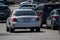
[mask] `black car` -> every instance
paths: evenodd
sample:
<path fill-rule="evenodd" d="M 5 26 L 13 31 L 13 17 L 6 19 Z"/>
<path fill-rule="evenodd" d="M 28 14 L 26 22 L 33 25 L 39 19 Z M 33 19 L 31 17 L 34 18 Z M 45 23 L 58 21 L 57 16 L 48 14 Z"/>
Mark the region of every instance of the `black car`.
<path fill-rule="evenodd" d="M 7 5 L 0 5 L 0 20 L 6 20 L 9 16 L 11 13 L 11 11 Z"/>
<path fill-rule="evenodd" d="M 50 3 L 52 4 L 48 3 L 46 4 L 40 4 L 40 6 L 36 9 L 41 12 L 40 13 L 42 16 L 42 24 L 46 24 L 46 20 L 52 10 L 55 9 L 60 8 L 60 4 L 56 4 L 55 2 L 54 4 Z"/>

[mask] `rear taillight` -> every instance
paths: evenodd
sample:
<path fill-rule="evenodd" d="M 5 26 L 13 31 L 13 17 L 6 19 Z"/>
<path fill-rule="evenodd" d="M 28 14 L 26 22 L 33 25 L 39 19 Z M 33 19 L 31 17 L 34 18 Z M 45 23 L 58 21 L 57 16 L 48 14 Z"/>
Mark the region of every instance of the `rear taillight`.
<path fill-rule="evenodd" d="M 57 19 L 59 17 L 57 16 L 53 16 L 54 19 Z"/>
<path fill-rule="evenodd" d="M 40 21 L 40 18 L 38 17 L 37 16 L 36 21 Z"/>
<path fill-rule="evenodd" d="M 13 18 L 13 22 L 17 22 L 17 19 L 15 18 Z"/>
<path fill-rule="evenodd" d="M 42 11 L 42 16 L 44 16 L 44 11 Z"/>

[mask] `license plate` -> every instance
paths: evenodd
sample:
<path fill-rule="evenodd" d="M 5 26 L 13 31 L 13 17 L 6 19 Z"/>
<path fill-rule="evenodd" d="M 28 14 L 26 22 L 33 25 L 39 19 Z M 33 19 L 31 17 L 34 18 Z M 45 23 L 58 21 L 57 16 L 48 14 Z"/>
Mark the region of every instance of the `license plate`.
<path fill-rule="evenodd" d="M 24 21 L 25 22 L 30 22 L 30 19 L 29 18 L 25 18 Z"/>

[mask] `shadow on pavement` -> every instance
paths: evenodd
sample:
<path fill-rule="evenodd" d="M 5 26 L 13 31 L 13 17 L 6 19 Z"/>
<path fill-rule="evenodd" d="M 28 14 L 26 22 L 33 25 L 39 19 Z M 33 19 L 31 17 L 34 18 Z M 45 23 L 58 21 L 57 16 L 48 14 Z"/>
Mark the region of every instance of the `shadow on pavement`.
<path fill-rule="evenodd" d="M 13 34 L 18 33 L 45 33 L 45 31 L 36 32 L 35 30 L 34 32 L 28 31 L 16 31 L 12 32 Z M 12 35 L 10 32 L 8 33 L 0 33 L 0 36 L 7 36 Z"/>
<path fill-rule="evenodd" d="M 1 23 L 7 23 L 5 22 L 0 22 Z"/>
<path fill-rule="evenodd" d="M 35 32 L 37 31 L 30 32 L 32 31 L 15 31 L 12 33 L 45 33 L 45 31 Z"/>
<path fill-rule="evenodd" d="M 11 34 L 4 33 L 0 33 L 0 36 L 7 36 Z"/>

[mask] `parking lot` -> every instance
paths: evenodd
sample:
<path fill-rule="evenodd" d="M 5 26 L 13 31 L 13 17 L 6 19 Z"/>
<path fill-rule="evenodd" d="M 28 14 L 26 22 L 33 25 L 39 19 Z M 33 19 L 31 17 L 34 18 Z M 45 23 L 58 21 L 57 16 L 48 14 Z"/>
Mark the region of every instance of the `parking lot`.
<path fill-rule="evenodd" d="M 13 33 L 6 32 L 6 24 L 4 23 L 0 23 L 0 40 L 60 40 L 60 36 L 58 31 L 56 30 L 45 29 L 41 28 L 41 32 L 30 32 L 29 29 L 25 29 L 15 30 L 15 32 Z"/>
<path fill-rule="evenodd" d="M 13 33 L 6 32 L 6 23 L 0 23 L 0 40 L 60 40 L 60 35 L 58 31 L 59 30 L 54 30 L 43 28 L 41 28 L 41 32 L 30 32 L 29 29 L 25 29 L 15 30 L 15 32 Z M 11 7 L 13 6 L 9 7 L 12 9 L 10 10 L 18 9 L 18 5 L 17 7 Z"/>

